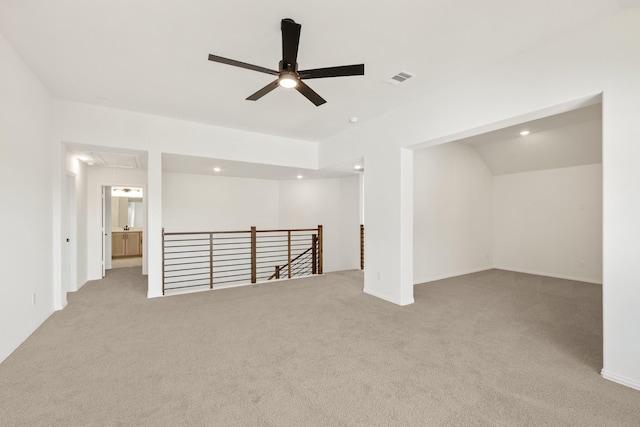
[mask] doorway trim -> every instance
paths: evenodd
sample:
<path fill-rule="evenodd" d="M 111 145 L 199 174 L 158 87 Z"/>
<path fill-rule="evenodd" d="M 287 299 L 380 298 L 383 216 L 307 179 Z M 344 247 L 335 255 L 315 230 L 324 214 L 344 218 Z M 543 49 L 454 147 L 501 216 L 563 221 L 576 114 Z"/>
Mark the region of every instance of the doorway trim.
<path fill-rule="evenodd" d="M 62 261 L 61 265 L 62 281 L 62 293 L 73 292 L 78 290 L 77 270 L 78 272 L 77 215 L 76 183 L 77 175 L 72 172 L 66 171 L 64 179 L 64 183 L 62 207 L 62 232 L 61 249 Z"/>

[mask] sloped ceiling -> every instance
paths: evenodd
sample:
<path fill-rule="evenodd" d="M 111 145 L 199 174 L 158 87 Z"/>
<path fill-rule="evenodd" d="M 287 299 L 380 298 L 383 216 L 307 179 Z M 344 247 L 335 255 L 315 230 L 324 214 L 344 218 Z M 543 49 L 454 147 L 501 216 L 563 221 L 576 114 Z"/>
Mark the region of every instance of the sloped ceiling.
<path fill-rule="evenodd" d="M 580 25 L 621 7 L 617 0 L 494 0 L 472 1 L 431 0 L 427 1 L 403 0 L 373 2 L 364 0 L 308 2 L 296 0 L 253 1 L 171 0 L 56 0 L 0 0 L 0 31 L 55 97 L 64 99 L 319 142 L 348 128 L 349 117 L 358 117 L 361 124 L 439 86 L 513 54 L 576 25 Z M 256 103 L 244 99 L 272 80 L 271 76 L 207 61 L 209 53 L 276 69 L 281 56 L 280 19 L 289 17 L 302 24 L 299 60 L 300 69 L 364 63 L 366 76 L 313 80 L 308 83 L 329 102 L 317 108 L 296 92 L 279 88 Z M 384 82 L 403 69 L 417 75 L 396 88 Z"/>
<path fill-rule="evenodd" d="M 476 148 L 493 175 L 498 175 L 592 164 L 602 162 L 602 104 L 596 104 L 591 106 L 487 133 L 457 141 Z M 519 133 L 525 129 L 531 132 L 524 137 Z"/>

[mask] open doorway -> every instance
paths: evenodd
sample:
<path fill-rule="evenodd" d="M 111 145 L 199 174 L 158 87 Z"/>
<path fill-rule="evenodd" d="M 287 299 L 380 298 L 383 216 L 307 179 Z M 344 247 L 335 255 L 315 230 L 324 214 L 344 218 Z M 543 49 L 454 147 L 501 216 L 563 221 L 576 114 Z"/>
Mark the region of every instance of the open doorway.
<path fill-rule="evenodd" d="M 526 330 L 527 340 L 550 343 L 595 371 L 602 367 L 602 199 L 602 104 L 596 103 L 554 115 L 416 151 L 414 157 L 414 275 L 415 283 L 430 283 L 416 291 L 416 299 L 432 296 L 434 292 L 479 313 L 487 309 L 494 315 L 499 315 Z M 478 322 L 478 334 L 485 333 Z"/>
<path fill-rule="evenodd" d="M 105 268 L 142 267 L 144 250 L 143 243 L 144 211 L 144 195 L 143 188 L 131 186 L 105 186 L 104 222 L 105 226 Z"/>

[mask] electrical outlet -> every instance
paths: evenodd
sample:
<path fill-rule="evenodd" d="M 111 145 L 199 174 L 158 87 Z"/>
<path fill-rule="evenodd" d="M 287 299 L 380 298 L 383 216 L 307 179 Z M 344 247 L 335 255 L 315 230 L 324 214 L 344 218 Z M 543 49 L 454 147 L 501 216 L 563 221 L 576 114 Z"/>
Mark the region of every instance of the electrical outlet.
<path fill-rule="evenodd" d="M 32 294 L 32 305 L 36 305 L 36 294 L 34 294 L 36 293 Z"/>

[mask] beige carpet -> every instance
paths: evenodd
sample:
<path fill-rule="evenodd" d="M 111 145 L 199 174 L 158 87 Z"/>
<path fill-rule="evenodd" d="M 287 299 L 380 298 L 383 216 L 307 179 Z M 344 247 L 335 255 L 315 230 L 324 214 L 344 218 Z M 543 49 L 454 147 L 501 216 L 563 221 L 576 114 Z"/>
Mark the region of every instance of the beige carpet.
<path fill-rule="evenodd" d="M 105 280 L 89 283 L 75 294 L 70 294 L 68 308 L 54 315 L 0 366 L 0 426 L 42 425 L 47 426 L 127 425 L 166 426 L 233 426 L 237 425 L 288 426 L 361 425 L 365 426 L 482 425 L 509 426 L 527 425 L 640 426 L 640 393 L 601 378 L 601 286 L 494 270 L 416 286 L 414 305 L 402 308 L 362 293 L 362 272 L 352 271 L 286 282 L 146 300 L 144 279 L 136 267 L 111 270 Z"/>
<path fill-rule="evenodd" d="M 137 257 L 132 257 L 112 258 L 112 268 L 132 267 L 137 266 L 142 266 L 142 257 L 141 256 Z"/>

